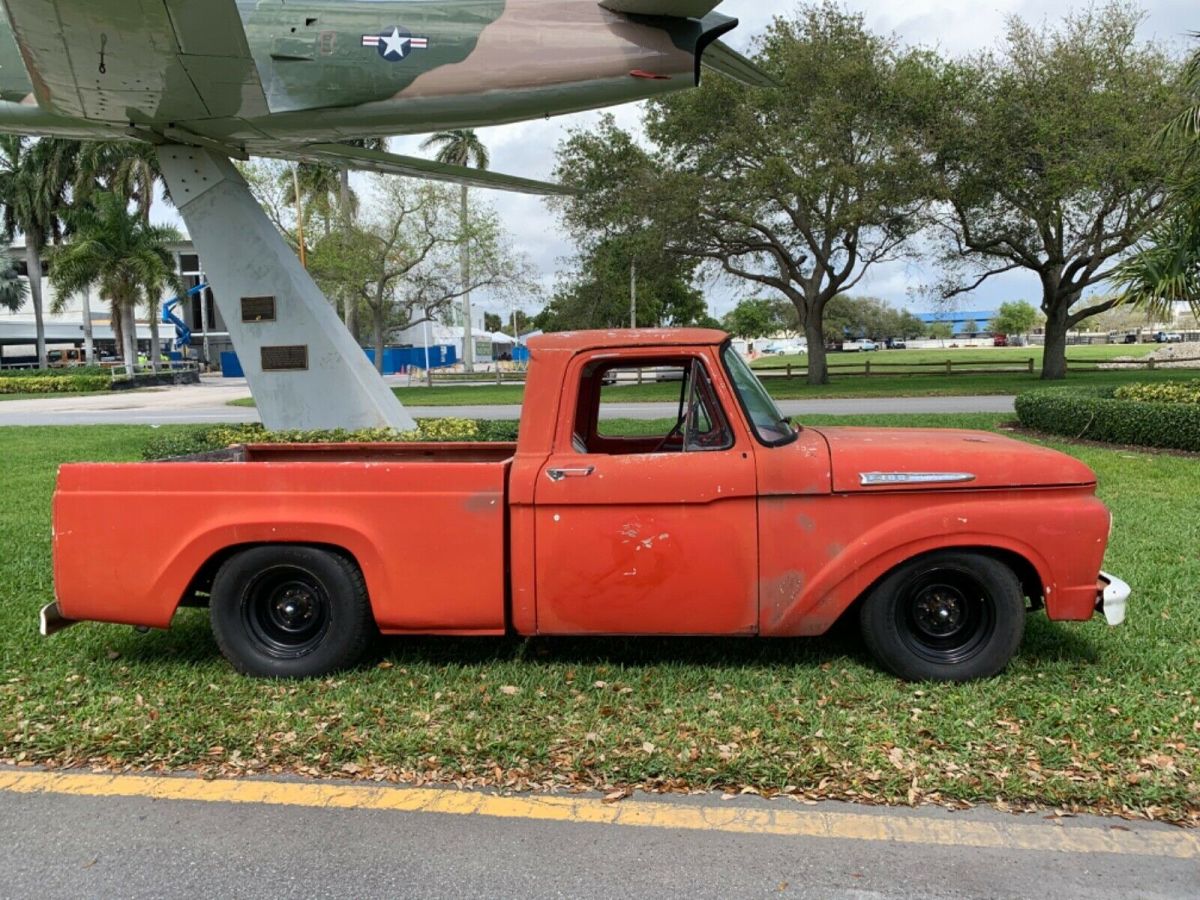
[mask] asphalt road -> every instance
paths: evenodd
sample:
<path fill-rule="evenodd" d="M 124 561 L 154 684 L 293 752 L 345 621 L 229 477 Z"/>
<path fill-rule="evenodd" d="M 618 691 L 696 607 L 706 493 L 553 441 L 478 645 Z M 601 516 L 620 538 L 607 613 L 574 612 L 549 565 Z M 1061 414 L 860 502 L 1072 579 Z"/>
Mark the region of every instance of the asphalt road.
<path fill-rule="evenodd" d="M 756 897 L 851 898 L 1194 898 L 1200 885 L 1200 841 L 1168 826 L 1090 818 L 1018 817 L 989 810 L 949 813 L 939 809 L 885 810 L 831 803 L 815 806 L 745 797 L 724 801 L 714 796 L 652 799 L 715 824 L 691 828 L 651 825 L 602 824 L 534 818 L 369 809 L 0 792 L 0 893 L 7 897 L 73 898 L 82 897 L 160 898 L 206 896 L 250 898 L 383 897 L 462 898 L 491 897 L 569 898 Z M 830 837 L 804 826 L 805 834 L 737 833 L 727 825 L 732 814 L 780 809 L 811 823 L 825 817 L 858 819 L 863 838 Z M 1186 842 L 1148 854 L 1099 851 L 1063 852 L 1061 841 L 1088 832 L 1104 845 L 1141 839 Z M 1038 835 L 1058 850 L 978 845 L 980 836 L 1013 828 L 1026 832 L 1020 843 L 1038 846 Z"/>
<path fill-rule="evenodd" d="M 230 400 L 249 395 L 244 384 L 225 385 L 208 382 L 199 386 L 186 386 L 152 391 L 8 401 L 0 402 L 0 426 L 36 426 L 106 424 L 139 424 L 144 425 L 237 423 L 259 421 L 255 409 L 227 405 Z M 967 396 L 963 397 L 847 398 L 779 402 L 783 412 L 789 416 L 855 414 L 1013 412 L 1013 396 Z M 459 417 L 479 419 L 514 420 L 520 418 L 520 406 L 410 406 L 409 411 L 417 417 Z M 601 415 L 607 418 L 670 418 L 676 411 L 675 403 L 639 403 L 635 404 L 605 404 Z"/>

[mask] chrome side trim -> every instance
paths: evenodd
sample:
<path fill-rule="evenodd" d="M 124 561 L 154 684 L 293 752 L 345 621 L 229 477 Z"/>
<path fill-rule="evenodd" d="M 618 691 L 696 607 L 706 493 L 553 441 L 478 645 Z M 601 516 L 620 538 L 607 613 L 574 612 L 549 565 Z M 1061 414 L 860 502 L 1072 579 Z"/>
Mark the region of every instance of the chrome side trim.
<path fill-rule="evenodd" d="M 1131 592 L 1130 586 L 1120 579 L 1108 573 L 1102 571 L 1099 578 L 1106 583 L 1098 598 L 1097 605 L 1098 609 L 1102 611 L 1109 625 L 1116 626 L 1124 622 L 1126 615 L 1127 600 Z"/>
<path fill-rule="evenodd" d="M 77 623 L 77 621 L 65 618 L 61 613 L 56 602 L 48 604 L 41 609 L 39 619 L 39 631 L 41 635 L 47 637 L 57 633 Z"/>
<path fill-rule="evenodd" d="M 862 472 L 860 476 L 860 483 L 864 486 L 871 486 L 901 484 L 907 485 L 914 484 L 937 484 L 970 482 L 975 480 L 976 476 L 972 473 L 954 472 Z"/>

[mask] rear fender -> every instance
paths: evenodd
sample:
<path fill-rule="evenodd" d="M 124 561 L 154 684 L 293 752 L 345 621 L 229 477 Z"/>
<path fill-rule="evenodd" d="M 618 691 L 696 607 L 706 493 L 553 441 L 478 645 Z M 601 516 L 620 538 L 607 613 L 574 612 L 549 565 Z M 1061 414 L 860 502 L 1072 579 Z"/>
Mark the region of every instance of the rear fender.
<path fill-rule="evenodd" d="M 268 522 L 227 524 L 216 526 L 196 536 L 186 545 L 180 549 L 173 565 L 165 569 L 151 590 L 154 597 L 173 598 L 177 601 L 167 617 L 168 621 L 188 587 L 211 561 L 248 547 L 266 544 L 299 544 L 324 547 L 347 554 L 362 571 L 377 619 L 384 610 L 377 608 L 376 598 L 394 596 L 389 574 L 380 551 L 364 533 L 341 524 L 309 521 L 305 522 Z"/>

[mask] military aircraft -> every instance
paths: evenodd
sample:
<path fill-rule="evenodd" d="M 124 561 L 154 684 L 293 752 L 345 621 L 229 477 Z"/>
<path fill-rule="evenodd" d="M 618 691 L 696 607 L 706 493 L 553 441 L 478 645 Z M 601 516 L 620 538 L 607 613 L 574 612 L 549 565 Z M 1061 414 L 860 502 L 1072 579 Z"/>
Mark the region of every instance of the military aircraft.
<path fill-rule="evenodd" d="M 266 156 L 535 193 L 555 193 L 560 188 L 543 182 L 349 146 L 347 140 L 506 123 L 650 98 L 698 84 L 703 66 L 753 84 L 770 83 L 756 65 L 720 41 L 738 22 L 714 11 L 721 0 L 334 0 L 3 0 L 9 27 L 0 26 L 0 131 L 81 139 L 127 139 L 155 143 L 173 197 L 204 260 L 228 329 L 240 355 L 266 422 L 314 427 L 411 423 L 392 397 L 363 372 L 349 381 L 333 372 L 340 364 L 361 371 L 363 355 L 336 333 L 324 339 L 313 332 L 339 329 L 319 293 L 278 251 L 281 244 L 228 161 Z M 332 379 L 315 404 L 299 402 L 313 384 L 301 384 L 296 373 L 317 371 Z M 365 391 L 375 398 L 360 404 L 347 399 Z"/>

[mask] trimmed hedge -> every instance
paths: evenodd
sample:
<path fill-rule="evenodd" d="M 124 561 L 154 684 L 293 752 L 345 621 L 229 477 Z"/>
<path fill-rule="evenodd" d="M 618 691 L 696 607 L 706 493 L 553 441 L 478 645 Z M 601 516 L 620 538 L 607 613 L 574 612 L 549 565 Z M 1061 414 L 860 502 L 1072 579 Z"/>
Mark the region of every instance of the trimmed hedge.
<path fill-rule="evenodd" d="M 1038 431 L 1080 439 L 1087 439 L 1117 444 L 1200 452 L 1200 404 L 1181 402 L 1151 402 L 1116 397 L 1112 388 L 1095 390 L 1077 389 L 1027 392 L 1018 396 L 1015 403 L 1018 418 L 1023 426 Z"/>
<path fill-rule="evenodd" d="M 104 374 L 72 375 L 42 373 L 35 375 L 0 375 L 0 394 L 50 394 L 73 393 L 110 390 L 111 378 Z"/>
<path fill-rule="evenodd" d="M 306 431 L 268 431 L 259 424 L 207 426 L 171 432 L 152 439 L 143 450 L 143 459 L 150 461 L 220 450 L 236 444 L 267 443 L 360 443 L 383 442 L 514 442 L 517 437 L 518 423 L 448 418 L 418 420 L 417 431 L 400 432 L 389 429 Z"/>
<path fill-rule="evenodd" d="M 1148 383 L 1134 383 L 1117 388 L 1114 394 L 1115 399 L 1170 403 L 1200 404 L 1200 380 L 1186 382 Z"/>

